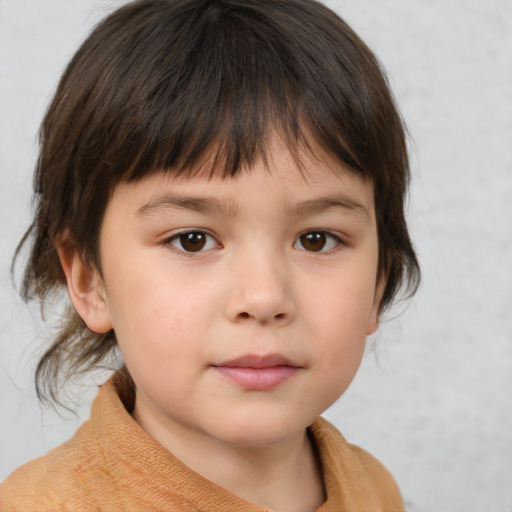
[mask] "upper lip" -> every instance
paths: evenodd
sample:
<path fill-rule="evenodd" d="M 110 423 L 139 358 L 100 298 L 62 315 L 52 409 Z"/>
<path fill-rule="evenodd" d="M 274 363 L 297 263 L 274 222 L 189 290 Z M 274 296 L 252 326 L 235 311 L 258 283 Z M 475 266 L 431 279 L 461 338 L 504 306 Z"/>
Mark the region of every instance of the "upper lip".
<path fill-rule="evenodd" d="M 262 356 L 249 354 L 244 356 L 217 364 L 213 365 L 219 367 L 230 367 L 253 368 L 257 369 L 264 368 L 269 368 L 281 366 L 299 367 L 299 365 L 291 361 L 287 358 L 279 354 L 271 354 Z"/>

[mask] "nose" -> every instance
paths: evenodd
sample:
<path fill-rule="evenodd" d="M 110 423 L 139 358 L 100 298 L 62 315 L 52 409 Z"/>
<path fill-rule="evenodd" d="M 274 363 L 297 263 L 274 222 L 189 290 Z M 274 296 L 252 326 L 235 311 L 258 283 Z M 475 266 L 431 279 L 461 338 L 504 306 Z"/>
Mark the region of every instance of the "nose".
<path fill-rule="evenodd" d="M 293 297 L 291 273 L 284 262 L 273 255 L 267 254 L 253 255 L 249 257 L 237 259 L 231 267 L 231 285 L 228 299 L 225 304 L 225 314 L 230 321 L 237 323 L 254 322 L 260 324 L 273 324 L 277 326 L 284 326 L 289 324 L 294 318 L 296 314 L 296 305 Z"/>

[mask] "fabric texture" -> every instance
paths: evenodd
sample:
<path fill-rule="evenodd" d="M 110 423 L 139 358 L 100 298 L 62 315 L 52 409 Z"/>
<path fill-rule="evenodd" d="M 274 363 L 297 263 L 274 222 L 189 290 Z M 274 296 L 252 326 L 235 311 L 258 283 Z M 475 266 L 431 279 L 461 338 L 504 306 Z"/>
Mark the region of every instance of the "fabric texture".
<path fill-rule="evenodd" d="M 0 487 L 0 511 L 36 512 L 64 511 L 83 512 L 145 511 L 158 512 L 216 511 L 223 512 L 262 512 L 266 509 L 252 504 L 209 481 L 187 467 L 140 428 L 129 413 L 133 403 L 133 395 L 124 388 L 120 377 L 114 375 L 100 390 L 92 405 L 90 419 L 84 423 L 70 440 L 42 457 L 24 465 L 11 474 Z M 316 512 L 403 512 L 403 504 L 397 485 L 387 470 L 372 456 L 360 448 L 348 443 L 336 429 L 324 419 L 318 418 L 310 428 L 310 433 L 319 453 L 327 499 Z"/>

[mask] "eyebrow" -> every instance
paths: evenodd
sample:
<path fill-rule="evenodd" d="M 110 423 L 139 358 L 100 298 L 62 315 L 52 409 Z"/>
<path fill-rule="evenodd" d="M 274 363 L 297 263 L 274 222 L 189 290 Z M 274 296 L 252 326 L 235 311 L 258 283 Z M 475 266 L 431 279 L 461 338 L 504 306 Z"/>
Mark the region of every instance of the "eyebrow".
<path fill-rule="evenodd" d="M 148 215 L 163 213 L 168 210 L 191 210 L 200 213 L 219 213 L 228 216 L 235 216 L 239 210 L 237 204 L 233 201 L 224 201 L 214 198 L 204 198 L 180 196 L 163 196 L 149 202 L 137 210 L 137 216 L 150 216 Z"/>
<path fill-rule="evenodd" d="M 205 214 L 215 213 L 227 216 L 236 216 L 240 209 L 234 200 L 221 200 L 209 197 L 204 198 L 181 196 L 169 196 L 171 195 L 157 198 L 147 203 L 137 210 L 137 216 L 148 216 L 156 214 L 164 213 L 168 210 L 190 210 Z M 370 220 L 370 214 L 366 206 L 356 199 L 344 197 L 322 197 L 301 202 L 297 204 L 284 206 L 284 213 L 294 215 L 310 215 L 322 213 L 330 209 L 339 208 L 359 214 Z"/>
<path fill-rule="evenodd" d="M 286 212 L 298 215 L 313 214 L 318 214 L 334 208 L 341 208 L 362 215 L 370 220 L 370 214 L 368 208 L 361 202 L 355 199 L 346 197 L 323 197 L 305 201 L 291 207 L 285 207 Z"/>

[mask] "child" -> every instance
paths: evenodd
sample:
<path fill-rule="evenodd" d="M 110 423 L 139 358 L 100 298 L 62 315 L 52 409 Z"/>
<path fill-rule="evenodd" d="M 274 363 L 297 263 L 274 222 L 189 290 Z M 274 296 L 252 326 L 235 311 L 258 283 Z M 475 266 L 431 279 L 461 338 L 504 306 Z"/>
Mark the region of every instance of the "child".
<path fill-rule="evenodd" d="M 419 269 L 402 210 L 409 176 L 403 125 L 375 57 L 353 31 L 331 11 L 313 0 L 137 0 L 112 13 L 94 30 L 67 67 L 41 127 L 41 149 L 35 176 L 36 217 L 22 242 L 33 241 L 23 283 L 23 297 L 47 299 L 66 285 L 72 305 L 57 338 L 41 360 L 37 371 L 38 395 L 55 399 L 65 378 L 95 367 L 118 347 L 125 363 L 99 391 L 88 420 L 68 442 L 14 472 L 0 487 L 1 511 L 336 511 L 399 511 L 404 509 L 397 486 L 385 468 L 369 454 L 348 442 L 319 415 L 341 396 L 354 377 L 362 357 L 366 336 L 377 330 L 379 317 L 402 288 L 413 294 L 419 278 Z"/>

